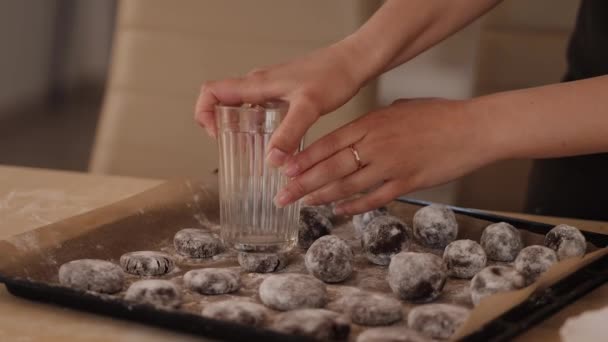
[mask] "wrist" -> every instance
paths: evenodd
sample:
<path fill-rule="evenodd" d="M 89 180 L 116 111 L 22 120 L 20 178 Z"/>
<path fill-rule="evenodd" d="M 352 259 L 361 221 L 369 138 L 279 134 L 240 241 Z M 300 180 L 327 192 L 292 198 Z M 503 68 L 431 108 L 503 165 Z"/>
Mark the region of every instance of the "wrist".
<path fill-rule="evenodd" d="M 343 57 L 346 66 L 353 76 L 359 87 L 365 86 L 369 81 L 374 79 L 379 76 L 387 62 L 378 51 L 377 47 L 358 30 L 337 43 L 336 45 Z"/>
<path fill-rule="evenodd" d="M 502 120 L 502 115 L 499 107 L 493 95 L 464 100 L 463 105 L 465 113 L 470 119 L 472 140 L 479 157 L 487 164 L 503 160 L 516 158 L 514 147 L 514 140 L 516 136 L 507 125 L 508 121 Z"/>

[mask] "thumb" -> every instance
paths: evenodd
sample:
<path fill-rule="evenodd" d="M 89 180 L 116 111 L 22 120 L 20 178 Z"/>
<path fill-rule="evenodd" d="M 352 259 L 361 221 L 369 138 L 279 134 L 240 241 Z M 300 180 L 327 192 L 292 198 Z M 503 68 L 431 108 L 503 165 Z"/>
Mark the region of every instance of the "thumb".
<path fill-rule="evenodd" d="M 319 112 L 311 102 L 305 99 L 298 99 L 290 103 L 288 111 L 285 117 L 271 137 L 269 144 L 267 159 L 268 164 L 274 167 L 279 167 L 283 165 L 291 154 L 297 150 L 302 139 L 308 130 L 316 121 L 320 116 Z"/>

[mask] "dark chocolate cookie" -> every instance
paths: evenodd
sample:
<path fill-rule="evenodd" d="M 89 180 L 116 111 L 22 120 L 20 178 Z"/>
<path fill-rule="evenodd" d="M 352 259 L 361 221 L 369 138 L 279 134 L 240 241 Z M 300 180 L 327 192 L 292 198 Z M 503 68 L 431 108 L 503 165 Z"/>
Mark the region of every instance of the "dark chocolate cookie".
<path fill-rule="evenodd" d="M 586 240 L 584 236 L 580 231 L 580 230 L 572 226 L 561 224 L 550 230 L 546 235 L 544 245 L 556 251 L 559 260 L 563 260 L 571 257 L 575 257 L 584 255 L 586 251 Z"/>
<path fill-rule="evenodd" d="M 501 261 L 513 261 L 519 252 L 524 246 L 520 232 L 513 226 L 505 222 L 501 222 L 488 225 L 482 233 L 480 242 L 487 256 L 490 260 Z"/>
<path fill-rule="evenodd" d="M 442 259 L 434 254 L 424 253 L 402 252 L 393 257 L 389 265 L 388 276 L 387 280 L 393 292 L 403 299 L 415 302 L 428 302 L 434 300 L 440 295 L 447 278 L 447 271 Z"/>
<path fill-rule="evenodd" d="M 332 224 L 328 218 L 324 216 L 321 212 L 313 207 L 303 207 L 300 211 L 298 238 L 298 246 L 305 249 L 309 248 L 313 242 L 322 236 L 330 234 L 331 229 L 333 228 Z"/>
<path fill-rule="evenodd" d="M 131 274 L 142 276 L 160 276 L 169 273 L 174 267 L 174 263 L 171 257 L 164 253 L 152 251 L 137 251 L 123 254 L 120 259 L 120 264 L 124 271 Z"/>
<path fill-rule="evenodd" d="M 415 214 L 413 220 L 413 235 L 416 240 L 425 246 L 433 248 L 443 248 L 456 239 L 458 232 L 458 225 L 453 211 L 446 206 L 437 204 L 432 204 L 418 210 Z"/>
<path fill-rule="evenodd" d="M 93 259 L 81 259 L 68 262 L 64 264 L 60 267 L 58 275 L 60 284 L 78 290 L 91 291 L 110 294 L 118 292 L 122 289 L 124 282 L 124 273 L 120 267 L 108 261 Z"/>
<path fill-rule="evenodd" d="M 373 218 L 362 232 L 361 240 L 363 251 L 367 259 L 374 264 L 383 265 L 388 265 L 392 257 L 406 248 L 409 241 L 408 234 L 409 228 L 402 220 L 390 215 L 384 215 Z"/>
<path fill-rule="evenodd" d="M 349 245 L 344 241 L 336 236 L 331 235 L 327 235 L 316 240 L 309 248 L 305 256 L 305 265 L 310 274 L 325 282 L 331 283 L 340 282 L 346 279 L 352 273 L 353 269 L 352 263 L 354 255 Z"/>

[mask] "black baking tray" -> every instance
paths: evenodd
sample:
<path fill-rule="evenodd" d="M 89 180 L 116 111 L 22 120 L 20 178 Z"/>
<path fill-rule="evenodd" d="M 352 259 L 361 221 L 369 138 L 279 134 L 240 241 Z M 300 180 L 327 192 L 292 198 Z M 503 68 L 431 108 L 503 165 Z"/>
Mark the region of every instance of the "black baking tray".
<path fill-rule="evenodd" d="M 132 305 L 117 299 L 101 297 L 53 285 L 4 276 L 0 274 L 0 282 L 4 283 L 11 294 L 28 299 L 45 302 L 161 327 L 198 336 L 229 341 L 313 341 L 308 338 L 282 334 L 263 329 L 259 329 L 205 318 L 201 316 L 187 313 L 161 310 L 145 305 Z M 503 314 L 477 331 L 461 339 L 463 341 L 504 341 L 512 339 L 599 286 L 608 281 L 608 257 L 604 256 L 584 267 Z M 459 214 L 494 222 L 508 222 L 521 229 L 525 229 L 540 234 L 545 234 L 551 229 L 552 225 L 496 215 L 481 211 L 451 206 L 452 210 Z M 599 248 L 608 245 L 608 236 L 589 232 L 583 232 L 588 241 Z M 421 206 L 430 204 L 429 202 L 399 197 L 398 201 Z"/>

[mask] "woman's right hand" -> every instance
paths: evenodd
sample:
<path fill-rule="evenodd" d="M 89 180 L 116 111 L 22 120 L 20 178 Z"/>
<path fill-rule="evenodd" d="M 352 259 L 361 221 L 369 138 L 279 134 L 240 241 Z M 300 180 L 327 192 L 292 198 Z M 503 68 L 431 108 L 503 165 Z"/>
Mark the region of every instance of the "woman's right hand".
<path fill-rule="evenodd" d="M 346 39 L 335 44 L 288 62 L 253 71 L 241 78 L 207 82 L 202 86 L 196 106 L 195 117 L 198 123 L 206 129 L 209 135 L 216 138 L 217 132 L 214 112 L 216 104 L 238 105 L 244 103 L 262 103 L 269 100 L 281 99 L 290 102 L 288 113 L 271 138 L 266 160 L 274 167 L 281 167 L 291 153 L 296 150 L 305 133 L 319 117 L 338 108 L 352 98 L 359 90 L 367 79 L 367 75 L 361 75 L 357 66 L 361 61 L 355 46 Z"/>

